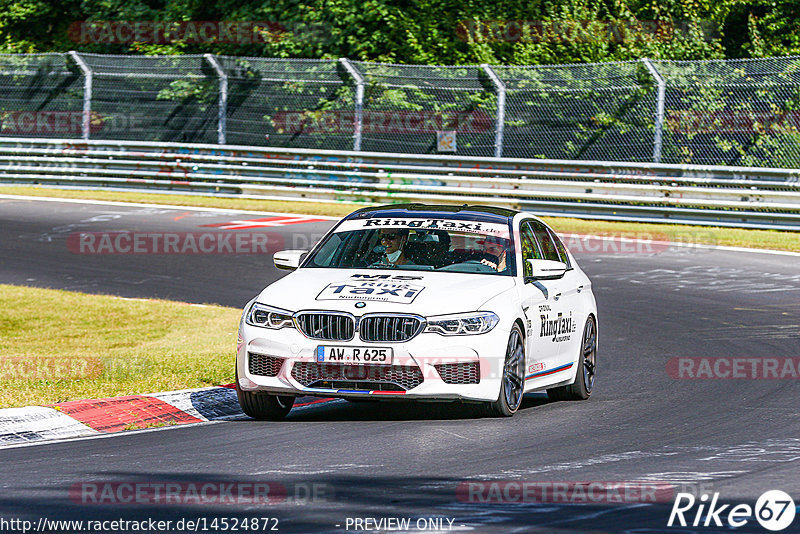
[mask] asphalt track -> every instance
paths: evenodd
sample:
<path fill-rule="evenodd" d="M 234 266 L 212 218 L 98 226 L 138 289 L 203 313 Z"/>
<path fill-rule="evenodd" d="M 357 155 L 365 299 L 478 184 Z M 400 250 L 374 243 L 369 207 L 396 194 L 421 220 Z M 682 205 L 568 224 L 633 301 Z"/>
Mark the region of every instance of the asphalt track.
<path fill-rule="evenodd" d="M 595 393 L 587 402 L 548 402 L 542 395 L 529 395 L 519 413 L 510 419 L 481 418 L 467 407 L 330 402 L 293 412 L 283 423 L 264 423 L 243 419 L 0 450 L 0 519 L 163 519 L 231 517 L 275 517 L 280 532 L 345 532 L 348 518 L 412 518 L 452 519 L 453 530 L 481 532 L 767 532 L 752 518 L 741 528 L 666 527 L 675 492 L 718 495 L 721 502 L 752 504 L 765 490 L 782 489 L 800 502 L 800 382 L 792 379 L 676 379 L 667 374 L 668 360 L 681 357 L 800 357 L 800 261 L 798 257 L 687 248 L 670 249 L 575 254 L 593 281 L 600 319 L 599 375 Z M 265 254 L 81 254 L 68 250 L 68 235 L 83 231 L 197 232 L 217 229 L 206 225 L 267 216 L 189 210 L 11 200 L 0 200 L 0 282 L 138 297 L 159 297 L 240 307 L 278 274 Z M 79 482 L 254 482 L 280 483 L 290 497 L 272 505 L 224 504 L 87 504 L 70 497 L 69 488 Z M 585 503 L 483 503 L 465 498 L 456 489 L 465 481 L 589 482 L 642 481 L 669 483 L 672 490 L 665 502 Z M 267 228 L 273 244 L 300 248 L 313 241 L 330 225 L 329 221 Z M 799 518 L 785 532 L 800 532 Z M 309 488 L 318 490 L 316 498 L 306 499 Z"/>

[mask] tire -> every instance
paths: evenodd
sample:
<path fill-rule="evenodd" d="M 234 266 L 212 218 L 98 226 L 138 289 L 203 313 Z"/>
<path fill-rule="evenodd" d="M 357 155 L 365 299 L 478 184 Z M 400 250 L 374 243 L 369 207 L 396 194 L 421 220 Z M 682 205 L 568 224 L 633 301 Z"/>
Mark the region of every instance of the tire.
<path fill-rule="evenodd" d="M 578 371 L 572 384 L 564 386 L 547 389 L 548 399 L 553 400 L 563 401 L 578 400 L 586 400 L 591 396 L 596 374 L 597 336 L 596 319 L 590 315 L 585 323 L 578 362 Z"/>
<path fill-rule="evenodd" d="M 281 396 L 268 394 L 243 391 L 239 388 L 237 372 L 236 379 L 236 389 L 238 401 L 243 412 L 250 417 L 257 420 L 261 420 L 278 421 L 283 419 L 289 412 L 294 404 L 295 396 Z"/>
<path fill-rule="evenodd" d="M 488 405 L 490 415 L 501 417 L 509 417 L 516 413 L 521 404 L 524 391 L 525 371 L 525 355 L 523 334 L 519 326 L 514 324 L 508 341 L 500 389 L 497 400 Z"/>

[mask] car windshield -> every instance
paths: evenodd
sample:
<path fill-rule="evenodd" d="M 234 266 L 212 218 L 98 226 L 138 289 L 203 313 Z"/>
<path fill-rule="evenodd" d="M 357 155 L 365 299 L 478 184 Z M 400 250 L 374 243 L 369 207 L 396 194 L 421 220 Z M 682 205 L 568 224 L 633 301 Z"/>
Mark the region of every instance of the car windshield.
<path fill-rule="evenodd" d="M 369 218 L 343 221 L 316 249 L 302 267 L 344 269 L 361 268 L 368 269 L 372 268 L 472 273 L 512 276 L 516 274 L 513 247 L 508 224 L 490 223 L 481 221 L 411 218 Z"/>

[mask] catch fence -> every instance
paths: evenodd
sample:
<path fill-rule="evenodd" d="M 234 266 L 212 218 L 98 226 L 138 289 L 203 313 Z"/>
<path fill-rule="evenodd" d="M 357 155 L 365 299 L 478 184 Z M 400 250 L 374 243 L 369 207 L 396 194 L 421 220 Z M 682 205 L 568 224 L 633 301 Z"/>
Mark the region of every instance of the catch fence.
<path fill-rule="evenodd" d="M 340 60 L 313 60 L 202 55 L 166 56 L 101 55 L 71 52 L 63 54 L 0 55 L 0 136 L 12 137 L 220 144 L 279 148 L 541 159 L 644 162 L 755 167 L 800 168 L 800 57 L 736 60 L 680 61 L 647 60 L 593 64 L 521 66 L 470 65 L 456 66 L 400 65 Z"/>

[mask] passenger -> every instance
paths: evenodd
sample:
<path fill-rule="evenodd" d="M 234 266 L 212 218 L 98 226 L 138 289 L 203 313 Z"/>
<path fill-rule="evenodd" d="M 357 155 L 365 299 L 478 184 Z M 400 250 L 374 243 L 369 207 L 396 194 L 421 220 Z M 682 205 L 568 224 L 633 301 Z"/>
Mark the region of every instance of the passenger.
<path fill-rule="evenodd" d="M 482 240 L 476 243 L 483 247 L 483 251 L 490 257 L 481 259 L 480 263 L 486 265 L 499 272 L 504 272 L 508 268 L 507 259 L 507 246 L 508 240 L 494 236 L 487 236 Z"/>
<path fill-rule="evenodd" d="M 450 247 L 451 239 L 449 234 L 445 231 L 431 230 L 425 237 L 423 241 L 427 246 L 427 263 L 436 268 L 453 263 L 450 257 Z"/>

